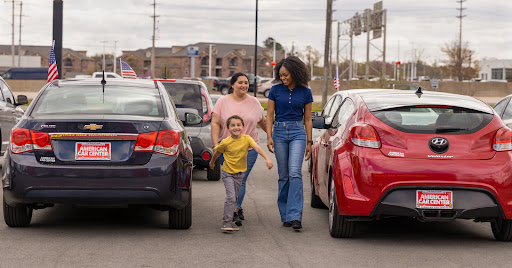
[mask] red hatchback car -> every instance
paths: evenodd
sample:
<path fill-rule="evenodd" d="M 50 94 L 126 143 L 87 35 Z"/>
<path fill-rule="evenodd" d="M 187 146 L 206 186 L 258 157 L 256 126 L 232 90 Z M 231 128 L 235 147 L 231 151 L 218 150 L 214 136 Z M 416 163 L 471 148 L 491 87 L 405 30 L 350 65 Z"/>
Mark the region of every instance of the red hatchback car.
<path fill-rule="evenodd" d="M 358 221 L 376 220 L 386 217 L 402 216 L 415 218 L 421 221 L 452 221 L 456 219 L 472 219 L 491 223 L 492 231 L 497 240 L 511 241 L 512 234 L 512 130 L 507 128 L 491 107 L 480 100 L 467 96 L 437 92 L 370 89 L 341 91 L 334 94 L 325 106 L 321 114 L 313 117 L 313 127 L 326 130 L 315 140 L 310 166 L 312 196 L 311 207 L 329 206 L 329 230 L 332 237 L 351 237 Z"/>

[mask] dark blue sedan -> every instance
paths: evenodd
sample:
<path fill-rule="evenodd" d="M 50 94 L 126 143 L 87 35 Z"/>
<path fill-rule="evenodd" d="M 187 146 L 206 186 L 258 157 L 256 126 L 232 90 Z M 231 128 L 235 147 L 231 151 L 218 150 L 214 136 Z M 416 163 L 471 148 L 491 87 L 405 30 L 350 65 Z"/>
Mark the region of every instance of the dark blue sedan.
<path fill-rule="evenodd" d="M 183 124 L 196 124 L 201 122 L 201 118 L 194 114 L 187 114 L 185 123 L 180 121 L 172 101 L 161 83 L 147 80 L 115 79 L 104 80 L 96 79 L 79 80 L 56 80 L 43 88 L 33 101 L 22 119 L 12 130 L 9 149 L 6 153 L 2 171 L 4 218 L 7 225 L 11 227 L 29 226 L 33 210 L 60 204 L 103 206 L 147 205 L 156 208 L 169 211 L 169 228 L 182 229 L 190 228 L 192 219 L 191 186 L 192 150 Z"/>

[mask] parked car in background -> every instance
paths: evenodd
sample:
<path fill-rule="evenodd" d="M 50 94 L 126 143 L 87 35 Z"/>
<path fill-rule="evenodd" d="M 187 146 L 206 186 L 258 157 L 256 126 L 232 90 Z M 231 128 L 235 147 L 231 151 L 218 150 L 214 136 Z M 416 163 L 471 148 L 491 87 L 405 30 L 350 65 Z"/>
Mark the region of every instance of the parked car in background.
<path fill-rule="evenodd" d="M 211 138 L 211 119 L 213 111 L 213 104 L 210 95 L 206 86 L 203 82 L 190 80 L 178 79 L 155 79 L 162 83 L 167 91 L 170 95 L 175 105 L 182 122 L 186 120 L 185 113 L 192 113 L 196 114 L 202 118 L 201 123 L 194 125 L 186 126 L 187 132 L 190 138 L 193 154 L 194 166 L 198 169 L 207 169 L 207 179 L 215 181 L 219 180 L 221 175 L 221 164 L 216 165 L 215 171 L 209 168 L 209 162 L 213 154 L 212 148 L 213 144 Z"/>
<path fill-rule="evenodd" d="M 478 222 L 490 222 L 492 232 L 496 240 L 512 241 L 512 193 L 508 184 L 512 179 L 512 130 L 507 127 L 490 106 L 473 97 L 432 91 L 419 92 L 381 89 L 337 91 L 327 102 L 321 114 L 313 116 L 313 127 L 325 131 L 314 143 L 312 157 L 309 164 L 311 179 L 311 207 L 329 207 L 329 231 L 332 237 L 351 237 L 358 222 L 400 216 L 415 218 L 421 221 L 436 222 L 448 222 L 457 219 L 473 219 Z"/>
<path fill-rule="evenodd" d="M 4 157 L 2 172 L 4 220 L 9 227 L 22 227 L 30 224 L 33 210 L 50 207 L 56 204 L 65 204 L 85 206 L 111 206 L 144 205 L 169 212 L 169 228 L 188 229 L 192 222 L 191 183 L 192 149 L 184 127 L 167 92 L 161 83 L 148 80 L 123 79 L 109 80 L 103 86 L 99 79 L 68 80 L 56 80 L 44 86 L 28 108 L 26 114 L 11 132 L 10 147 Z M 196 113 L 186 113 L 185 125 L 199 124 L 202 120 Z"/>
<path fill-rule="evenodd" d="M 269 93 L 271 87 L 279 82 L 273 79 L 264 79 L 266 80 L 262 80 L 261 83 L 258 84 L 258 93 L 263 95 L 266 97 L 268 97 Z"/>
<path fill-rule="evenodd" d="M 220 91 L 222 95 L 226 95 L 230 93 L 231 93 L 231 86 L 230 81 L 231 77 L 230 77 L 223 79 L 221 78 L 213 80 L 213 90 Z M 249 87 L 248 92 L 254 92 L 255 85 L 254 82 L 254 78 L 255 76 L 252 74 L 246 74 L 248 78 L 249 82 Z M 256 78 L 257 84 L 261 83 L 262 79 L 261 77 L 257 76 L 256 77 Z"/>
<path fill-rule="evenodd" d="M 122 78 L 122 76 L 114 72 L 105 72 L 105 78 Z M 103 76 L 103 72 L 95 72 L 92 74 L 92 78 L 102 78 Z"/>
<path fill-rule="evenodd" d="M 493 107 L 497 114 L 503 121 L 506 126 L 512 129 L 512 102 L 510 101 L 512 97 L 512 95 L 508 95 L 503 98 L 496 103 Z"/>
<path fill-rule="evenodd" d="M 28 98 L 24 95 L 18 95 L 17 101 L 15 98 L 11 90 L 5 80 L 0 77 L 0 120 L 1 144 L 0 155 L 3 155 L 8 148 L 11 130 L 18 121 L 20 121 L 23 115 L 24 111 L 18 106 L 23 105 L 28 103 Z"/>
<path fill-rule="evenodd" d="M 6 80 L 10 79 L 25 80 L 47 80 L 48 76 L 48 67 L 14 67 L 16 68 L 11 68 L 5 72 L 2 76 Z"/>
<path fill-rule="evenodd" d="M 215 106 L 215 105 L 218 100 L 219 99 L 224 95 L 219 95 L 213 94 L 209 96 L 211 97 L 213 106 Z"/>

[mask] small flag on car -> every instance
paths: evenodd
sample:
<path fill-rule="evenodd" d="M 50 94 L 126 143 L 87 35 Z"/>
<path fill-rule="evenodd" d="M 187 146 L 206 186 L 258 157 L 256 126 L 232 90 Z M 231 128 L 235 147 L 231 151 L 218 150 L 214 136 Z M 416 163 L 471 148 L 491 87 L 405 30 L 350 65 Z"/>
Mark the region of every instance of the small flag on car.
<path fill-rule="evenodd" d="M 338 67 L 336 67 L 335 75 L 334 80 L 334 86 L 337 92 L 338 90 L 339 92 L 340 84 L 338 76 Z"/>
<path fill-rule="evenodd" d="M 120 59 L 121 69 L 121 75 L 123 78 L 136 79 L 137 77 L 136 73 L 134 71 L 130 66 L 130 65 Z"/>
<path fill-rule="evenodd" d="M 55 40 L 54 39 L 52 44 L 49 61 L 48 78 L 47 82 L 50 82 L 58 78 L 58 69 L 55 56 L 54 49 Z"/>

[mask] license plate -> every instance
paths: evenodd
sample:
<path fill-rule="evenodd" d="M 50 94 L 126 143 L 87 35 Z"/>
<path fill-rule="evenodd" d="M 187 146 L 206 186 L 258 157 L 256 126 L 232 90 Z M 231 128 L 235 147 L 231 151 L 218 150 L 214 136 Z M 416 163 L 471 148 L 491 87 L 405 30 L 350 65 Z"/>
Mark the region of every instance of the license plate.
<path fill-rule="evenodd" d="M 75 149 L 75 160 L 111 160 L 111 142 L 76 142 Z"/>
<path fill-rule="evenodd" d="M 453 209 L 453 195 L 452 191 L 434 190 L 416 190 L 416 208 L 427 209 Z"/>

